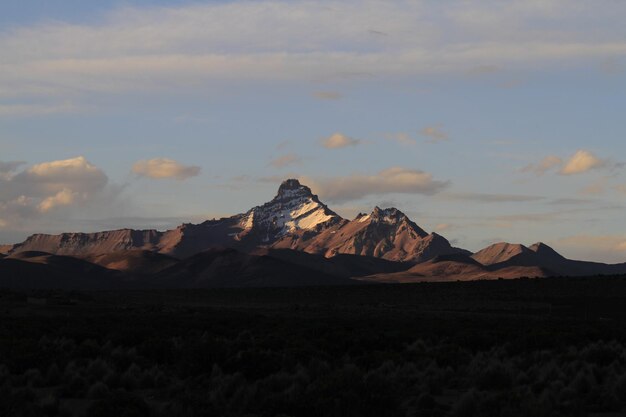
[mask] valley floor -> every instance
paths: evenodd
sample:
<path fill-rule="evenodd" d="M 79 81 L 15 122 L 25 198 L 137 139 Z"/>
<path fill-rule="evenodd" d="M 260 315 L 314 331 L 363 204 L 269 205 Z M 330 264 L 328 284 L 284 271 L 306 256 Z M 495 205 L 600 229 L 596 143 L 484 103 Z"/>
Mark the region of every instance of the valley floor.
<path fill-rule="evenodd" d="M 313 288 L 92 292 L 0 292 L 0 416 L 357 416 L 618 416 L 626 412 L 626 277 L 595 277 Z"/>

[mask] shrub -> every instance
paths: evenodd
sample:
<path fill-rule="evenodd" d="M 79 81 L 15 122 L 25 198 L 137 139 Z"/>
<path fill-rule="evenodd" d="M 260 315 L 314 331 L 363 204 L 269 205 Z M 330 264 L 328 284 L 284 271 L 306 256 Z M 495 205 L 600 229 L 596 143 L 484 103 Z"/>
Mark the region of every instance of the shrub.
<path fill-rule="evenodd" d="M 107 385 L 100 381 L 93 384 L 89 389 L 87 394 L 88 398 L 93 399 L 102 399 L 106 398 L 109 394 L 109 389 Z"/>
<path fill-rule="evenodd" d="M 63 378 L 63 376 L 56 362 L 50 365 L 46 373 L 46 385 L 49 386 L 55 386 L 60 384 Z"/>
<path fill-rule="evenodd" d="M 28 369 L 24 374 L 25 383 L 32 387 L 40 387 L 45 386 L 45 381 L 41 373 L 38 369 Z"/>
<path fill-rule="evenodd" d="M 487 390 L 503 390 L 511 387 L 513 379 L 511 370 L 504 366 L 501 362 L 489 365 L 478 377 L 477 384 L 480 389 Z"/>
<path fill-rule="evenodd" d="M 124 391 L 119 390 L 111 393 L 104 399 L 98 400 L 88 408 L 86 415 L 93 417 L 149 417 L 152 415 L 150 408 L 144 400 L 134 395 Z"/>

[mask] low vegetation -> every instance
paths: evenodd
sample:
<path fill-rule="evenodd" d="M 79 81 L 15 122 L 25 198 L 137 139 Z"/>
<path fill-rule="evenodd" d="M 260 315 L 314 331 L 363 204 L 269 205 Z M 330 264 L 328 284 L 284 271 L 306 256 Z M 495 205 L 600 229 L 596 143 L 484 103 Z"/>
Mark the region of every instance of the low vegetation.
<path fill-rule="evenodd" d="M 588 292 L 589 280 L 561 281 L 568 289 L 558 297 L 555 285 L 532 281 L 416 285 L 408 286 L 274 290 L 222 290 L 195 292 L 37 294 L 37 299 L 62 299 L 70 302 L 29 305 L 32 294 L 6 292 L 0 297 L 0 416 L 376 416 L 565 416 L 610 415 L 626 411 L 626 331 L 623 327 L 623 305 L 626 280 L 614 277 L 605 292 Z"/>

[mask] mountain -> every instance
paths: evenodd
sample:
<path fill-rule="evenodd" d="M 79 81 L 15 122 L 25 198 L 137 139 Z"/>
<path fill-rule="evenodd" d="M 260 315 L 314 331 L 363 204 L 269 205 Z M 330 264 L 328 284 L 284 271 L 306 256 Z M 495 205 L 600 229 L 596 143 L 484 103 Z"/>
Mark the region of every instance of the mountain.
<path fill-rule="evenodd" d="M 37 234 L 12 247 L 9 252 L 40 251 L 57 254 L 83 257 L 138 250 L 155 252 L 179 258 L 185 258 L 216 247 L 234 248 L 249 253 L 259 248 L 290 249 L 328 257 L 344 254 L 373 257 L 399 262 L 421 262 L 443 254 L 468 253 L 461 249 L 453 248 L 445 238 L 437 234 L 428 234 L 413 222 L 403 213 L 395 208 L 381 209 L 377 207 L 369 215 L 360 215 L 351 221 L 344 219 L 330 209 L 306 186 L 293 178 L 281 184 L 275 197 L 269 202 L 232 217 L 206 221 L 200 224 L 183 224 L 175 229 L 166 231 L 126 229 L 93 233 L 66 233 L 59 235 Z"/>

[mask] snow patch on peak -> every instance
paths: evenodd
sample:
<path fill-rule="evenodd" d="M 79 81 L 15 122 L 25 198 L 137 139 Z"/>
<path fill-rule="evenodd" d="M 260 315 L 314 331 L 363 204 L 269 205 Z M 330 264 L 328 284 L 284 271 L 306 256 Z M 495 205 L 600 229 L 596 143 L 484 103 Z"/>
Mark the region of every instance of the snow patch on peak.
<path fill-rule="evenodd" d="M 362 214 L 364 215 L 359 215 L 359 217 L 357 219 L 358 222 L 363 223 L 368 221 L 371 217 L 371 215 L 367 214 Z"/>
<path fill-rule="evenodd" d="M 244 229 L 245 230 L 251 230 L 254 224 L 255 212 L 254 208 L 247 213 L 247 214 L 242 220 L 241 224 Z"/>
<path fill-rule="evenodd" d="M 340 216 L 328 209 L 311 191 L 309 187 L 302 185 L 297 179 L 289 179 L 282 183 L 275 198 L 266 204 L 253 208 L 241 221 L 241 227 L 259 232 L 264 237 L 263 242 L 267 243 L 277 238 L 302 230 L 306 231 L 319 229 L 325 225 L 341 220 Z"/>

